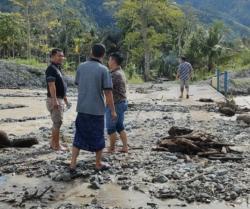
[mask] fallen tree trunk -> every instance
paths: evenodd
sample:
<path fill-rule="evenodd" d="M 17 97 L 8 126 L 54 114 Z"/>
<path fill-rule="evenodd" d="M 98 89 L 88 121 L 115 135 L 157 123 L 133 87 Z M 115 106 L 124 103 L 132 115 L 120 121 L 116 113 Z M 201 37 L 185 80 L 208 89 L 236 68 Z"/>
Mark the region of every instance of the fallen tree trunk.
<path fill-rule="evenodd" d="M 36 144 L 38 144 L 38 142 L 37 138 L 33 137 L 28 137 L 26 138 L 17 138 L 12 140 L 11 145 L 13 147 L 30 147 Z"/>
<path fill-rule="evenodd" d="M 19 147 L 23 148 L 26 147 L 30 147 L 36 144 L 38 144 L 38 141 L 36 137 L 23 137 L 15 138 L 11 140 L 9 139 L 7 135 L 4 131 L 0 131 L 0 148 L 11 147 Z"/>
<path fill-rule="evenodd" d="M 198 131 L 194 131 L 190 129 L 181 128 L 177 127 L 172 127 L 169 131 L 170 136 L 165 137 L 160 140 L 157 147 L 152 149 L 154 151 L 163 151 L 176 152 L 191 155 L 196 155 L 201 157 L 205 157 L 212 160 L 219 160 L 223 161 L 232 160 L 239 160 L 244 159 L 240 156 L 229 156 L 226 154 L 232 150 L 229 149 L 235 145 L 231 144 L 223 143 L 218 142 L 216 137 L 210 134 L 204 132 Z"/>

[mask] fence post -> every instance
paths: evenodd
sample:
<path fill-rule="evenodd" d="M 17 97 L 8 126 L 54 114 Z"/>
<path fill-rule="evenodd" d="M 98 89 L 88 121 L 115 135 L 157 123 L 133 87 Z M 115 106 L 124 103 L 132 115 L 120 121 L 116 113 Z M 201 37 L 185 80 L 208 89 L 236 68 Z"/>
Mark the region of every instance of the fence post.
<path fill-rule="evenodd" d="M 218 69 L 216 69 L 217 85 L 217 91 L 220 91 L 220 70 Z"/>
<path fill-rule="evenodd" d="M 228 90 L 228 73 L 226 70 L 224 73 L 224 88 L 225 96 L 227 96 Z"/>

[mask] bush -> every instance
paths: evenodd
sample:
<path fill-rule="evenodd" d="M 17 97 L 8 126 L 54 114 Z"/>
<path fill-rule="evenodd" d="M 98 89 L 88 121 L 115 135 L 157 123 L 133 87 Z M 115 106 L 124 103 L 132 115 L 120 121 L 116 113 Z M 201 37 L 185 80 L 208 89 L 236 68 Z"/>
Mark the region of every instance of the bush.
<path fill-rule="evenodd" d="M 144 82 L 141 76 L 136 72 L 136 68 L 134 64 L 129 64 L 125 69 L 125 73 L 128 83 L 135 84 L 140 84 Z"/>
<path fill-rule="evenodd" d="M 250 51 L 246 51 L 242 53 L 241 56 L 241 63 L 243 66 L 248 65 L 250 64 Z"/>
<path fill-rule="evenodd" d="M 46 63 L 39 62 L 38 60 L 34 58 L 29 59 L 25 59 L 17 58 L 15 59 L 8 59 L 8 60 L 17 64 L 21 64 L 31 66 L 37 68 L 46 68 L 48 64 Z"/>

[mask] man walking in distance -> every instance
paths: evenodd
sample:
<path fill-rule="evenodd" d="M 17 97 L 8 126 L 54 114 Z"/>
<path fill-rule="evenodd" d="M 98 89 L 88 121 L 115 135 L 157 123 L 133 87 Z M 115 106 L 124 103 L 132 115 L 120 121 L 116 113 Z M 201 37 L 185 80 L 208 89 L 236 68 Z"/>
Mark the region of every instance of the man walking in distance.
<path fill-rule="evenodd" d="M 112 118 L 115 119 L 116 118 L 116 114 L 113 101 L 112 86 L 112 80 L 109 72 L 107 68 L 102 63 L 105 53 L 105 46 L 101 44 L 95 44 L 92 48 L 91 54 L 91 58 L 87 61 L 79 65 L 77 70 L 75 82 L 78 86 L 78 90 L 77 111 L 78 112 L 75 124 L 76 126 L 76 130 L 73 143 L 71 164 L 70 165 L 70 172 L 73 173 L 75 172 L 76 164 L 80 149 L 96 153 L 95 170 L 104 170 L 109 168 L 109 165 L 102 163 L 101 159 L 102 157 L 102 151 L 105 146 L 104 131 L 104 121 L 105 105 L 104 94 L 105 96 L 107 105 L 108 105 L 111 111 Z"/>
<path fill-rule="evenodd" d="M 121 140 L 122 140 L 123 148 L 118 151 L 128 153 L 127 136 L 124 125 L 124 115 L 125 111 L 127 111 L 128 106 L 126 94 L 126 78 L 124 73 L 121 67 L 121 64 L 123 60 L 122 56 L 118 53 L 113 53 L 111 54 L 110 54 L 108 63 L 110 71 L 112 76 L 113 90 L 112 89 L 114 99 L 115 109 L 117 114 L 117 118 L 116 120 L 112 120 L 111 116 L 111 112 L 109 107 L 106 108 L 106 115 L 105 113 L 107 131 L 109 136 L 110 142 L 110 146 L 108 151 L 111 153 L 115 151 L 115 145 L 117 137 L 117 133 L 119 133 Z"/>
<path fill-rule="evenodd" d="M 180 79 L 180 84 L 181 96 L 180 94 L 179 98 L 183 98 L 183 94 L 184 88 L 185 86 L 186 92 L 186 97 L 188 100 L 189 96 L 189 80 L 191 79 L 192 71 L 193 70 L 192 65 L 188 62 L 187 62 L 185 57 L 183 56 L 182 56 L 179 61 L 180 63 L 177 73 L 177 79 Z"/>
<path fill-rule="evenodd" d="M 62 73 L 61 65 L 62 65 L 64 59 L 64 55 L 62 50 L 57 48 L 52 50 L 50 55 L 51 57 L 51 63 L 48 67 L 46 71 L 47 94 L 47 109 L 49 110 L 53 124 L 52 131 L 52 136 L 50 144 L 50 147 L 54 150 L 66 150 L 66 148 L 61 145 L 60 146 L 59 140 L 60 128 L 62 124 L 63 120 L 63 116 L 64 102 L 69 108 L 69 104 L 67 100 L 66 93 L 66 84 L 63 78 Z"/>

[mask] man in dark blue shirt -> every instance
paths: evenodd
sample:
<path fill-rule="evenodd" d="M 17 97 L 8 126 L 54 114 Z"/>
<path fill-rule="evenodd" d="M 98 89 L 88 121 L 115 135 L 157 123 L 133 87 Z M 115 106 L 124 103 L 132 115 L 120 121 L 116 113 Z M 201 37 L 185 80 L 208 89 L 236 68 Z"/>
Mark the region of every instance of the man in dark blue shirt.
<path fill-rule="evenodd" d="M 62 124 L 63 118 L 64 101 L 67 106 L 69 106 L 66 95 L 66 84 L 63 78 L 61 68 L 62 62 L 63 64 L 64 56 L 63 51 L 59 49 L 53 49 L 51 53 L 51 63 L 48 67 L 46 71 L 47 94 L 47 109 L 49 110 L 53 124 L 52 131 L 52 136 L 50 145 L 52 149 L 57 150 L 65 150 L 65 147 L 61 146 L 59 142 L 59 138 L 60 128 Z"/>

